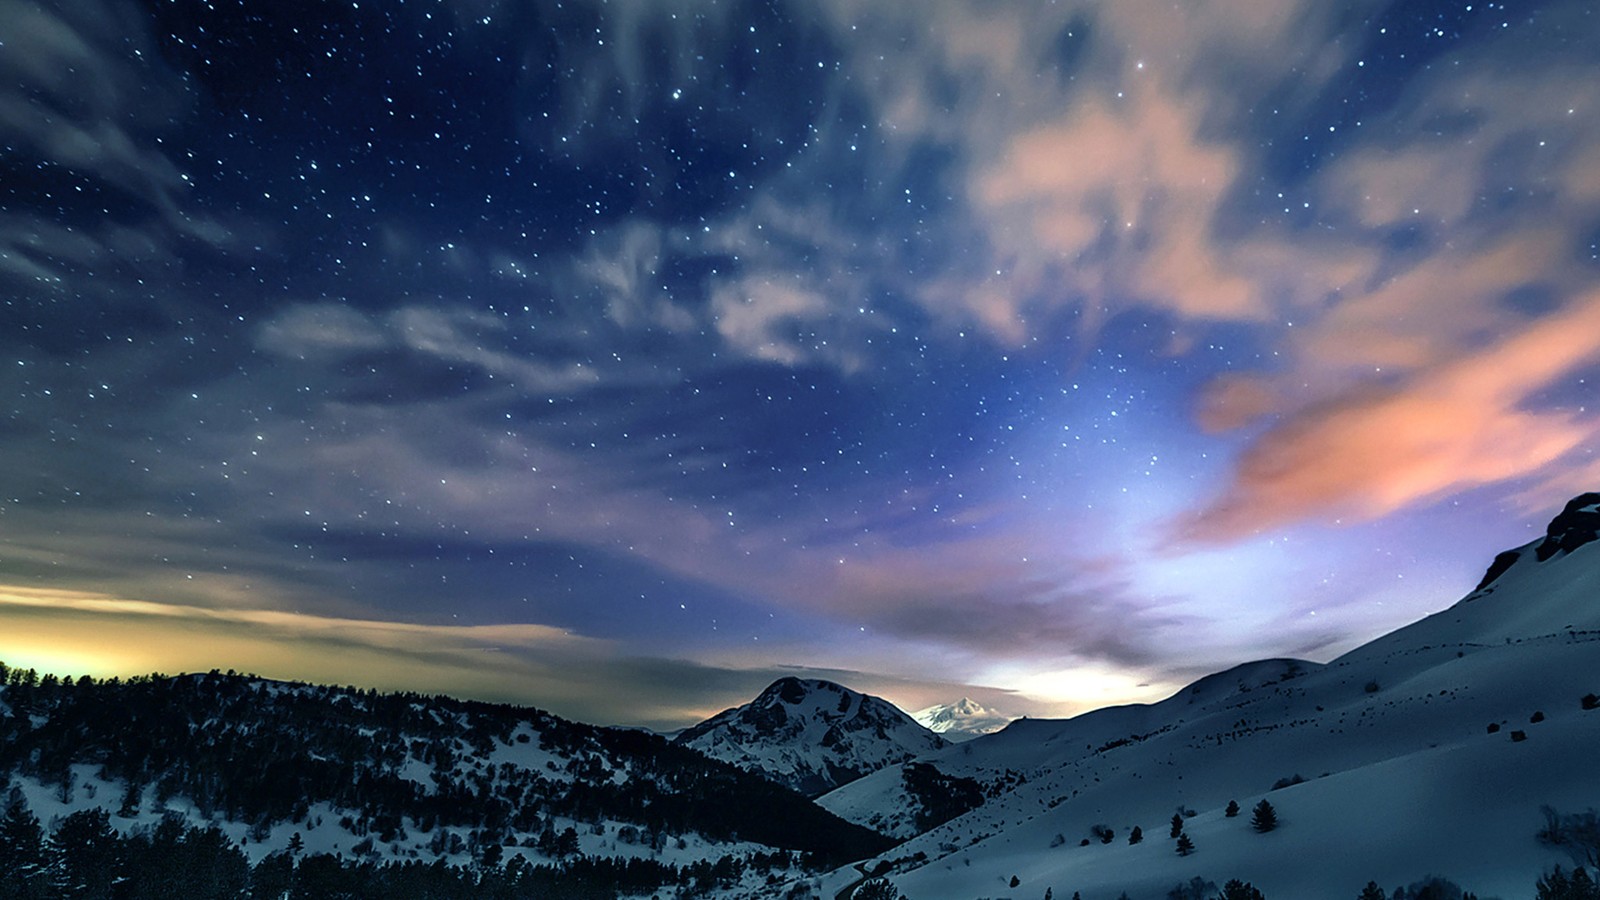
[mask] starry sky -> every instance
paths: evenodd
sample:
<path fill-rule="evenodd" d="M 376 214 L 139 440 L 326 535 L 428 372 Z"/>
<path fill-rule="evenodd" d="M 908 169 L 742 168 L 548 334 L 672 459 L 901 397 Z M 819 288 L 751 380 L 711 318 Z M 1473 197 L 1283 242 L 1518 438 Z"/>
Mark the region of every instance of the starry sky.
<path fill-rule="evenodd" d="M 0 0 L 0 660 L 74 675 L 219 669 L 530 703 L 588 721 L 676 727 L 740 702 L 782 673 L 833 678 L 913 707 L 969 696 L 1013 714 L 1056 715 L 1164 695 L 1203 673 L 1265 655 L 1325 659 L 1459 599 L 1498 550 L 1530 540 L 1568 496 L 1600 486 L 1600 91 L 1600 15 L 1588 0 L 1501 3 L 1260 0 L 998 2 L 782 0 Z"/>

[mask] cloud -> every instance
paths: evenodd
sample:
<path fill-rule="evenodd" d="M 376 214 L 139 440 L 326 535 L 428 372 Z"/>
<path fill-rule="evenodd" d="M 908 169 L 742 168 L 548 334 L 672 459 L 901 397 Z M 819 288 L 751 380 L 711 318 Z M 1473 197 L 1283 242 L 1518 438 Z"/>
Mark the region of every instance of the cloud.
<path fill-rule="evenodd" d="M 1535 474 L 1600 436 L 1600 419 L 1571 409 L 1531 410 L 1527 405 L 1539 391 L 1578 367 L 1600 360 L 1600 294 L 1590 293 L 1561 312 L 1538 321 L 1480 352 L 1468 352 L 1392 387 L 1364 385 L 1290 416 L 1244 449 L 1224 494 L 1186 522 L 1186 535 L 1205 540 L 1231 540 L 1303 518 L 1368 520 L 1447 493 Z"/>
<path fill-rule="evenodd" d="M 413 303 L 403 305 L 381 314 L 369 314 L 339 303 L 307 303 L 289 306 L 257 327 L 256 346 L 280 356 L 326 364 L 337 364 L 363 353 L 385 350 L 408 350 L 447 364 L 470 367 L 503 379 L 525 392 L 563 394 L 594 386 L 600 381 L 600 370 L 578 359 L 565 362 L 546 361 L 533 354 L 495 347 L 506 340 L 509 327 L 500 316 L 469 311 L 444 303 L 436 307 Z"/>
<path fill-rule="evenodd" d="M 675 728 L 697 722 L 723 709 L 748 701 L 770 682 L 785 675 L 826 678 L 914 703 L 936 702 L 968 691 L 1013 708 L 1038 706 L 1004 692 L 950 682 L 907 679 L 860 670 L 770 666 L 729 667 L 627 653 L 615 645 L 532 624 L 477 626 L 427 625 L 250 608 L 220 609 L 136 600 L 92 592 L 0 585 L 0 662 L 64 675 L 125 676 L 155 672 L 179 673 L 229 669 L 271 678 L 470 697 L 540 707 L 581 721 Z"/>
<path fill-rule="evenodd" d="M 1276 352 L 1272 370 L 1224 373 L 1202 390 L 1196 416 L 1210 432 L 1260 426 L 1219 498 L 1190 516 L 1181 531 L 1206 540 L 1230 540 L 1306 518 L 1322 521 L 1364 521 L 1478 486 L 1533 481 L 1545 487 L 1510 489 L 1551 499 L 1565 467 L 1583 465 L 1575 455 L 1596 436 L 1593 413 L 1553 403 L 1548 395 L 1595 360 L 1593 271 L 1584 258 L 1600 197 L 1586 188 L 1588 165 L 1600 152 L 1600 126 L 1592 97 L 1573 88 L 1594 61 L 1558 52 L 1530 59 L 1528 46 L 1561 47 L 1560 34 L 1584 15 L 1579 4 L 1557 4 L 1527 30 L 1495 31 L 1417 76 L 1390 109 L 1365 121 L 1341 154 L 1307 181 L 1327 229 L 1314 243 L 1290 244 L 1255 236 L 1240 253 L 1300 278 L 1281 312 L 1295 327 L 1267 337 Z"/>
<path fill-rule="evenodd" d="M 829 346 L 827 339 L 817 333 L 819 328 L 825 329 L 832 312 L 829 301 L 821 294 L 802 285 L 794 278 L 752 276 L 718 284 L 711 294 L 711 313 L 717 332 L 732 350 L 750 358 L 794 367 L 815 360 L 830 360 L 847 373 L 859 365 L 859 360 L 844 346 Z"/>
<path fill-rule="evenodd" d="M 1199 137 L 1200 118 L 1194 106 L 1140 84 L 1124 102 L 1084 97 L 1063 121 L 1016 135 L 1000 162 L 978 175 L 971 189 L 979 211 L 990 219 L 990 233 L 999 257 L 995 279 L 969 296 L 978 301 L 975 317 L 1015 341 L 1027 327 L 993 311 L 998 285 L 1007 285 L 1003 296 L 1036 298 L 1050 305 L 1073 299 L 1089 310 L 1107 310 L 1128 302 L 1169 309 L 1188 319 L 1260 319 L 1266 311 L 1251 282 L 1234 271 L 1210 236 L 1212 224 L 1241 170 L 1238 155 L 1231 149 Z"/>

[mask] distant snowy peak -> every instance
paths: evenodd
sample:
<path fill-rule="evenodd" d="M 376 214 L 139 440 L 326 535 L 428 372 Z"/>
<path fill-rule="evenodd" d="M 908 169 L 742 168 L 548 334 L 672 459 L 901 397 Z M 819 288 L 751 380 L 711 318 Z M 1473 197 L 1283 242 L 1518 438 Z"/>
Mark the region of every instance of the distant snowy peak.
<path fill-rule="evenodd" d="M 1506 551 L 1497 555 L 1475 591 L 1482 591 L 1495 582 L 1530 551 L 1537 562 L 1543 563 L 1559 555 L 1568 554 L 1600 538 L 1600 492 L 1588 492 L 1573 498 L 1549 524 L 1544 538 L 1521 548 Z"/>
<path fill-rule="evenodd" d="M 922 726 L 890 702 L 827 681 L 786 677 L 774 682 L 750 703 L 726 711 L 682 732 L 674 742 L 765 776 L 814 796 L 871 772 L 947 746 L 948 742 Z"/>
<path fill-rule="evenodd" d="M 912 714 L 913 719 L 935 733 L 942 735 L 951 741 L 960 742 L 998 731 L 1006 727 L 1015 717 L 987 708 L 969 698 L 963 698 L 952 704 L 939 704 L 922 709 Z"/>

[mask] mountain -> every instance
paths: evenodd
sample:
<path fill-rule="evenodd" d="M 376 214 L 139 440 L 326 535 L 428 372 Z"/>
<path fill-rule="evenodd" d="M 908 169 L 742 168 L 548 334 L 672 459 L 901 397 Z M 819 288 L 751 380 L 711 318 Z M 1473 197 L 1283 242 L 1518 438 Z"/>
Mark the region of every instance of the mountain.
<path fill-rule="evenodd" d="M 953 742 L 960 742 L 1001 730 L 1015 718 L 989 709 L 968 698 L 962 698 L 955 703 L 934 705 L 912 713 L 912 718 L 923 726 Z"/>
<path fill-rule="evenodd" d="M 232 872 L 231 878 L 277 877 L 292 869 L 303 882 L 322 878 L 327 891 L 306 889 L 293 896 L 340 896 L 341 877 L 367 886 L 435 879 L 457 891 L 417 896 L 611 897 L 695 885 L 697 891 L 753 889 L 887 848 L 884 838 L 830 815 L 796 792 L 641 731 L 588 726 L 533 709 L 432 697 L 286 683 L 230 674 L 77 681 L 0 667 L 0 897 L 36 895 L 5 879 L 82 867 L 99 877 L 158 884 L 162 865 Z"/>
<path fill-rule="evenodd" d="M 991 896 L 1117 897 L 1158 900 L 1192 879 L 1250 882 L 1268 898 L 1355 898 L 1370 880 L 1391 891 L 1439 875 L 1482 897 L 1529 898 L 1541 873 L 1583 860 L 1585 833 L 1600 854 L 1595 809 L 1600 783 L 1600 570 L 1600 494 L 1585 494 L 1570 502 L 1541 538 L 1499 556 L 1478 588 L 1440 612 L 1374 640 L 1325 664 L 1283 658 L 1250 663 L 1202 679 L 1159 703 L 1102 709 L 1064 720 L 1019 719 L 1004 730 L 874 773 L 818 798 L 824 808 L 908 840 L 883 857 L 893 884 L 913 900 Z M 1265 800 L 1275 809 L 1278 828 L 1261 834 L 1252 827 L 1252 809 Z M 1195 852 L 1181 857 L 1169 835 L 1175 813 Z M 823 885 L 835 889 L 859 876 L 854 869 L 834 873 Z M 1129 843 L 1133 826 L 1141 828 L 1142 842 Z"/>
<path fill-rule="evenodd" d="M 945 747 L 948 742 L 919 724 L 892 703 L 827 681 L 788 677 L 777 680 L 750 703 L 725 711 L 679 734 L 673 742 L 764 776 L 808 795 L 818 794 L 882 768 Z"/>

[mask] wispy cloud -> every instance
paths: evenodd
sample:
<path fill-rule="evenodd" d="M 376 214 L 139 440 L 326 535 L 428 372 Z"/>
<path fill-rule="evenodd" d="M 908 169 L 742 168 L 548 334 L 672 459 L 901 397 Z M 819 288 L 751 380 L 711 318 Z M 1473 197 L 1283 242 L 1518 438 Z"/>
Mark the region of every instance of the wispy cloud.
<path fill-rule="evenodd" d="M 1446 493 L 1528 476 L 1593 441 L 1600 432 L 1600 419 L 1573 409 L 1527 409 L 1535 393 L 1581 366 L 1600 361 L 1600 295 L 1589 294 L 1561 313 L 1543 319 L 1479 352 L 1468 352 L 1393 386 L 1362 386 L 1291 415 L 1246 448 L 1222 497 L 1197 513 L 1187 528 L 1191 536 L 1213 539 L 1235 538 L 1304 518 L 1369 520 Z"/>

